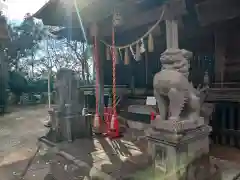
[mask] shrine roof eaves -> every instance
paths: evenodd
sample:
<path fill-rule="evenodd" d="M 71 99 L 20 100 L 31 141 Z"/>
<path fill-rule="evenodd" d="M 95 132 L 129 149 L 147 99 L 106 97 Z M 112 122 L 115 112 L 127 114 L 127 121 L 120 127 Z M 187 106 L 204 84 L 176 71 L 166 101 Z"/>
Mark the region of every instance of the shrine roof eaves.
<path fill-rule="evenodd" d="M 67 18 L 69 11 L 72 11 L 72 27 L 78 27 L 77 23 L 76 23 L 79 18 L 76 12 L 77 10 L 81 14 L 81 18 L 85 26 L 95 22 L 100 23 L 109 18 L 113 14 L 114 8 L 120 9 L 120 13 L 125 14 L 131 16 L 135 15 L 147 10 L 153 9 L 162 5 L 166 0 L 150 0 L 152 1 L 146 0 L 70 0 L 66 1 L 62 0 L 49 0 L 45 5 L 36 12 L 33 16 L 37 18 L 42 19 L 45 25 L 58 26 L 68 26 L 67 22 L 70 18 Z"/>

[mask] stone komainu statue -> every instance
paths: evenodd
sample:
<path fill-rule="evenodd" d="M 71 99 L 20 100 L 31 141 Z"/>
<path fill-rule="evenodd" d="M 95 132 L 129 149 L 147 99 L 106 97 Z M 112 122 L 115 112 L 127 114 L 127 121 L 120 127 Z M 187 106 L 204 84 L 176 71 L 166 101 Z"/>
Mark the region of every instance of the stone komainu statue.
<path fill-rule="evenodd" d="M 162 64 L 161 71 L 156 74 L 153 81 L 154 95 L 157 101 L 161 120 L 177 120 L 175 121 L 189 119 L 195 120 L 200 117 L 200 104 L 199 93 L 188 80 L 189 70 L 189 61 L 192 57 L 192 53 L 188 51 L 184 50 L 176 49 L 167 49 L 161 56 L 160 60 Z"/>

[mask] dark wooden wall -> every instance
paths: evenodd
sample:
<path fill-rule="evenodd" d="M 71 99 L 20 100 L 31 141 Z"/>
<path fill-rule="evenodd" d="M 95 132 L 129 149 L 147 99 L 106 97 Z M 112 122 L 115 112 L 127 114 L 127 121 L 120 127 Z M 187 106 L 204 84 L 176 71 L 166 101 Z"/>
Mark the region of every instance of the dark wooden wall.
<path fill-rule="evenodd" d="M 141 54 L 142 59 L 137 62 L 132 57 L 129 65 L 124 65 L 123 60 L 119 56 L 120 61 L 116 68 L 117 70 L 116 77 L 117 75 L 117 84 L 122 85 L 130 85 L 132 76 L 134 76 L 135 80 L 135 88 L 145 88 L 147 87 L 152 88 L 152 84 L 153 78 L 156 73 L 160 71 L 161 67 L 160 58 L 161 53 L 165 50 L 164 43 L 158 45 L 160 46 L 156 46 L 155 51 L 150 53 L 149 52 Z M 190 80 L 192 80 L 194 84 L 198 85 L 198 84 L 202 83 L 204 72 L 208 71 L 212 81 L 214 78 L 214 54 L 213 50 L 214 44 L 212 35 L 204 35 L 201 37 L 196 37 L 185 39 L 180 43 L 180 48 L 186 49 L 192 51 L 194 55 L 193 59 L 191 61 L 190 76 Z M 112 84 L 112 61 L 107 61 L 105 57 L 104 66 L 104 82 L 107 86 Z M 122 58 L 123 58 L 124 53 L 122 53 Z M 145 72 L 147 68 L 147 73 Z"/>
<path fill-rule="evenodd" d="M 228 37 L 227 36 L 226 43 L 226 56 L 224 81 L 231 82 L 240 82 L 240 42 L 240 30 L 239 32 L 240 26 L 235 26 L 237 27 L 233 28 L 230 29 L 226 32 Z"/>

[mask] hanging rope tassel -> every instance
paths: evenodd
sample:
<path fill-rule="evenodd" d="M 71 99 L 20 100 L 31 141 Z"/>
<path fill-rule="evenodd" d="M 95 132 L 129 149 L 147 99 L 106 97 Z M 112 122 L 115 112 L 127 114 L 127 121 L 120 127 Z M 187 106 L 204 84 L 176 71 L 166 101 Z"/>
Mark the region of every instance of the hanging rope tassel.
<path fill-rule="evenodd" d="M 148 50 L 149 52 L 153 52 L 154 50 L 154 42 L 152 34 L 150 33 L 148 37 Z"/>
<path fill-rule="evenodd" d="M 129 64 L 129 53 L 128 48 L 125 48 L 124 60 L 124 64 L 127 65 Z"/>
<path fill-rule="evenodd" d="M 124 58 L 122 55 L 121 49 L 118 49 L 118 51 L 120 62 L 123 62 L 123 58 Z M 119 63 L 119 62 L 118 61 L 118 63 Z"/>
<path fill-rule="evenodd" d="M 141 57 L 140 46 L 138 42 L 136 45 L 136 61 L 140 61 L 141 59 Z"/>
<path fill-rule="evenodd" d="M 106 58 L 107 60 L 111 60 L 110 50 L 108 46 L 106 48 Z"/>
<path fill-rule="evenodd" d="M 142 38 L 141 40 L 140 53 L 142 54 L 146 51 L 144 41 Z"/>

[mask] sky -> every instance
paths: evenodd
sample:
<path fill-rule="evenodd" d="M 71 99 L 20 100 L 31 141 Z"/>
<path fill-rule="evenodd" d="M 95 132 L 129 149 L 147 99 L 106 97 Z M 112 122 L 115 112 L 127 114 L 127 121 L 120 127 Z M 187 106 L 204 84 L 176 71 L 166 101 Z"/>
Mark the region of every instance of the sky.
<path fill-rule="evenodd" d="M 23 16 L 27 13 L 33 14 L 39 10 L 48 0 L 6 0 L 6 4 L 8 5 L 7 15 L 10 21 L 11 20 L 16 21 L 20 21 L 25 17 Z"/>

